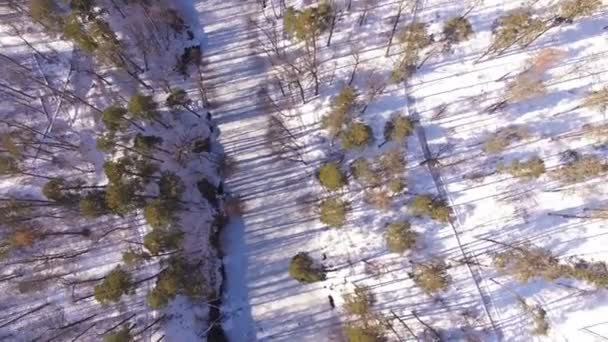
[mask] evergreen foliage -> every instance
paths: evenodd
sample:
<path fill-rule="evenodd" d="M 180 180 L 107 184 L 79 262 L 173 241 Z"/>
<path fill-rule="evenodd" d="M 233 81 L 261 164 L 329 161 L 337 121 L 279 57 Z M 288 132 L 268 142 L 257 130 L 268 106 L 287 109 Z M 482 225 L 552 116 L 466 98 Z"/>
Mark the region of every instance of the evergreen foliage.
<path fill-rule="evenodd" d="M 322 186 L 328 190 L 333 191 L 337 190 L 346 185 L 346 177 L 340 169 L 338 164 L 331 162 L 322 166 L 319 170 L 317 176 Z"/>
<path fill-rule="evenodd" d="M 320 218 L 321 222 L 334 227 L 341 227 L 345 224 L 347 211 L 348 210 L 347 205 L 345 202 L 337 198 L 331 198 L 325 200 L 321 202 L 320 209 Z"/>
<path fill-rule="evenodd" d="M 94 296 L 97 301 L 103 304 L 107 304 L 110 302 L 118 302 L 122 296 L 129 293 L 133 288 L 131 277 L 128 273 L 119 267 L 117 267 L 109 273 L 104 279 L 102 283 L 94 287 Z"/>
<path fill-rule="evenodd" d="M 413 248 L 416 244 L 418 238 L 418 234 L 411 230 L 410 222 L 406 221 L 397 221 L 392 223 L 387 227 L 386 238 L 386 242 L 388 249 L 391 253 L 397 253 L 401 254 Z"/>
<path fill-rule="evenodd" d="M 311 283 L 320 281 L 325 280 L 326 276 L 324 271 L 320 268 L 314 265 L 314 261 L 307 253 L 301 252 L 292 258 L 289 267 L 289 273 L 292 278 L 300 282 L 305 283 Z"/>

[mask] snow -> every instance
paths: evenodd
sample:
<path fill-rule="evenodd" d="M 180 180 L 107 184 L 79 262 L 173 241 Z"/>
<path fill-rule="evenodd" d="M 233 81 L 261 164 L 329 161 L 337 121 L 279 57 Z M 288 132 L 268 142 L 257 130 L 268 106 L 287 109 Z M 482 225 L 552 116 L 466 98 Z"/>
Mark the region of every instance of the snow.
<path fill-rule="evenodd" d="M 562 186 L 546 174 L 533 181 L 521 182 L 504 173 L 494 173 L 497 164 L 539 155 L 551 171 L 560 165 L 560 153 L 567 149 L 598 154 L 606 152 L 596 141 L 575 134 L 586 123 L 603 123 L 606 114 L 576 107 L 586 93 L 606 85 L 606 1 L 596 14 L 553 28 L 526 49 L 513 48 L 500 55 L 479 59 L 490 44 L 493 21 L 499 16 L 522 5 L 523 1 L 505 0 L 460 1 L 428 0 L 407 1 L 397 31 L 415 19 L 426 23 L 438 41 L 445 19 L 466 13 L 476 32 L 470 40 L 455 45 L 450 53 L 443 52 L 437 42 L 423 51 L 423 56 L 434 53 L 406 84 L 389 85 L 358 118 L 372 127 L 376 144 L 344 155 L 319 124 L 332 98 L 351 77 L 354 51 L 360 51 L 361 59 L 353 83 L 363 99 L 366 89 L 378 79 L 385 81 L 402 54 L 395 38 L 387 58 L 384 53 L 399 2 L 357 0 L 332 2 L 341 10 L 329 48 L 326 33 L 319 38 L 321 91 L 315 96 L 310 78 L 305 81 L 307 103 L 301 104 L 296 89 L 290 99 L 283 97 L 276 80 L 285 78 L 286 70 L 274 65 L 265 52 L 273 18 L 279 17 L 278 1 L 179 0 L 167 2 L 182 14 L 194 37 L 166 39 L 146 29 L 147 15 L 163 17 L 163 6 L 146 13 L 134 3 L 127 19 L 112 10 L 106 17 L 131 48 L 145 41 L 156 47 L 149 51 L 144 81 L 151 86 L 156 100 L 163 104 L 167 84 L 184 89 L 195 100 L 194 110 L 202 114 L 209 108 L 218 127 L 211 133 L 209 123 L 186 113 L 176 116 L 163 109 L 164 118 L 174 126 L 168 133 L 151 124 L 145 132 L 163 135 L 163 148 L 175 148 L 196 137 L 219 139 L 211 153 L 179 163 L 165 155 L 162 169 L 176 171 L 188 186 L 183 200 L 191 204 L 179 219 L 187 235 L 184 248 L 190 260 L 203 260 L 201 268 L 216 292 L 224 280 L 220 320 L 231 342 L 270 341 L 343 341 L 343 325 L 357 319 L 345 313 L 342 296 L 358 286 L 368 286 L 374 296 L 373 310 L 392 326 L 385 332 L 389 341 L 412 340 L 425 329 L 421 321 L 433 326 L 449 340 L 463 340 L 472 331 L 481 341 L 599 341 L 608 337 L 608 300 L 606 291 L 569 278 L 550 282 L 536 278 L 525 285 L 491 267 L 491 254 L 505 248 L 501 245 L 528 242 L 551 250 L 564 262 L 573 256 L 608 262 L 606 225 L 603 219 L 584 219 L 585 209 L 605 206 L 607 190 L 602 177 L 571 186 Z M 54 338 L 70 340 L 85 329 L 92 329 L 79 339 L 88 342 L 131 315 L 138 330 L 165 314 L 168 320 L 140 338 L 147 341 L 199 341 L 209 330 L 209 303 L 178 296 L 165 311 L 152 311 L 145 305 L 145 295 L 154 284 L 148 280 L 119 304 L 104 309 L 91 298 L 91 284 L 121 263 L 121 252 L 136 246 L 149 230 L 140 213 L 122 218 L 47 220 L 47 231 L 91 228 L 91 239 L 69 236 L 58 246 L 53 238 L 38 242 L 35 252 L 90 251 L 59 264 L 41 263 L 29 268 L 12 262 L 29 254 L 23 253 L 3 262 L 2 277 L 17 275 L 17 281 L 2 281 L 0 326 L 31 309 L 50 302 L 31 318 L 0 328 L 0 337 L 17 341 L 37 339 L 80 319 L 97 315 L 80 328 Z M 357 157 L 373 158 L 397 145 L 383 142 L 384 123 L 397 111 L 417 120 L 417 132 L 407 140 L 407 192 L 394 198 L 389 211 L 375 209 L 365 202 L 363 190 L 354 179 L 336 194 L 350 202 L 347 226 L 333 229 L 318 221 L 317 203 L 330 195 L 315 180 L 315 172 L 324 161 L 341 161 L 345 169 Z M 78 150 L 60 153 L 65 164 L 93 172 L 72 171 L 67 177 L 83 177 L 91 184 L 106 184 L 102 163 L 108 156 L 96 149 L 94 140 L 103 128 L 98 113 L 76 101 L 66 101 L 17 75 L 3 59 L 5 80 L 37 99 L 25 102 L 37 108 L 41 99 L 48 107 L 40 112 L 8 99 L 0 99 L 0 117 L 17 117 L 55 138 L 78 144 Z M 48 39 L 39 28 L 29 30 L 25 36 L 40 51 L 55 57 L 50 62 L 38 58 L 3 24 L 0 39 L 1 52 L 15 57 L 57 87 L 65 87 L 100 108 L 129 96 L 141 85 L 117 70 L 106 69 L 62 39 Z M 222 152 L 238 161 L 238 169 L 226 180 L 226 190 L 246 203 L 243 217 L 232 217 L 221 234 L 225 280 L 219 270 L 220 252 L 208 247 L 215 210 L 197 193 L 196 182 L 203 176 L 216 185 L 221 181 L 214 163 Z M 543 74 L 548 94 L 490 112 L 528 60 L 547 48 L 558 49 L 564 55 Z M 451 287 L 439 295 L 429 296 L 412 282 L 412 265 L 440 259 L 450 264 Z M 450 203 L 455 215 L 451 225 L 411 216 L 405 205 L 420 192 L 440 195 Z M 273 114 L 281 117 L 296 139 L 303 162 L 283 159 L 266 140 L 267 120 Z M 403 255 L 389 253 L 385 245 L 386 225 L 398 219 L 407 219 L 422 239 L 415 249 Z M 287 271 L 292 256 L 306 251 L 329 271 L 326 281 L 303 285 L 290 278 Z M 482 143 L 495 131 L 514 124 L 527 126 L 531 136 L 494 157 L 483 154 Z M 200 80 L 195 70 L 187 80 L 171 69 L 184 47 L 202 44 L 203 63 Z M 42 199 L 42 179 L 4 178 L 0 181 L 0 194 Z M 531 335 L 531 319 L 522 310 L 516 296 L 546 309 L 550 329 L 547 337 Z M 58 276 L 62 285 L 44 281 L 29 293 L 20 293 L 15 284 L 43 276 Z M 557 8 L 555 0 L 526 0 L 539 15 L 547 16 Z M 143 279 L 159 271 L 163 265 L 155 261 L 133 270 L 134 278 Z M 30 166 L 51 177 L 63 172 L 39 157 Z M 86 71 L 94 67 L 114 83 L 109 86 Z M 292 54 L 297 47 L 281 36 L 281 46 Z M 286 5 L 298 8 L 312 4 L 308 1 L 286 1 Z M 283 109 L 279 115 L 269 103 L 264 92 Z M 74 280 L 92 280 L 86 285 L 68 285 Z M 428 162 L 429 157 L 437 157 L 438 165 Z M 486 176 L 471 180 L 473 172 Z M 330 307 L 329 296 L 335 300 L 336 308 Z M 204 91 L 210 103 L 199 99 Z M 436 113 L 445 104 L 444 114 Z"/>
<path fill-rule="evenodd" d="M 375 296 L 375 310 L 388 318 L 401 338 L 412 339 L 393 313 L 418 333 L 423 328 L 411 311 L 455 340 L 461 327 L 477 330 L 482 340 L 527 341 L 533 339 L 594 341 L 600 333 L 607 308 L 605 290 L 592 290 L 588 284 L 564 280 L 552 283 L 536 280 L 523 285 L 491 268 L 491 254 L 502 247 L 482 239 L 487 237 L 507 244 L 528 241 L 552 251 L 564 260 L 573 254 L 594 260 L 608 260 L 603 221 L 561 218 L 548 213 L 580 213 L 581 207 L 602 203 L 606 190 L 599 179 L 585 192 L 547 192 L 560 186 L 547 176 L 525 184 L 502 174 L 490 175 L 476 182 L 462 177 L 474 171 L 491 173 L 499 160 L 508 161 L 538 154 L 552 170 L 559 162 L 559 153 L 567 148 L 591 152 L 590 142 L 576 139 L 552 140 L 556 136 L 578 129 L 585 123 L 602 121 L 603 114 L 581 109 L 557 118 L 552 115 L 573 107 L 587 91 L 601 87 L 605 77 L 606 36 L 600 23 L 606 19 L 605 10 L 571 24 L 554 28 L 525 50 L 514 48 L 499 56 L 476 62 L 490 43 L 492 22 L 500 15 L 521 5 L 519 1 L 450 2 L 429 0 L 419 2 L 418 19 L 429 24 L 429 31 L 440 38 L 442 21 L 475 7 L 468 15 L 476 32 L 472 39 L 455 46 L 452 53 L 439 53 L 431 57 L 409 82 L 409 87 L 391 86 L 371 104 L 361 119 L 373 127 L 377 142 L 381 142 L 384 123 L 395 110 L 418 116 L 432 156 L 442 150 L 438 172 L 439 190 L 424 161 L 424 151 L 417 134 L 408 140 L 408 193 L 446 193 L 455 213 L 454 228 L 411 216 L 404 205 L 412 195 L 395 199 L 389 213 L 375 210 L 364 203 L 354 181 L 340 194 L 349 200 L 353 209 L 347 227 L 336 229 L 325 227 L 316 219 L 315 204 L 305 204 L 305 199 L 327 196 L 312 177 L 320 161 L 332 158 L 336 150 L 317 125 L 322 115 L 326 114 L 330 98 L 350 76 L 353 61 L 349 54 L 353 41 L 363 46 L 362 62 L 354 84 L 363 92 L 367 77 L 372 71 L 386 78 L 398 58 L 398 43 L 394 43 L 389 58 L 383 57 L 397 3 L 377 1 L 362 26 L 358 25 L 364 2 L 354 1 L 352 10 L 341 15 L 329 48 L 321 47 L 323 83 L 318 98 L 308 94 L 310 101 L 289 111 L 297 117 L 287 122 L 298 137 L 308 165 L 285 162 L 264 146 L 263 126 L 269 114 L 263 107 L 251 114 L 258 79 L 274 80 L 272 68 L 256 68 L 255 59 L 245 57 L 255 51 L 261 59 L 264 39 L 258 29 L 254 51 L 249 40 L 228 32 L 244 30 L 244 25 L 225 19 L 237 12 L 265 23 L 263 13 L 249 14 L 244 5 L 226 8 L 212 1 L 203 12 L 211 54 L 216 57 L 220 46 L 241 45 L 239 62 L 254 74 L 234 86 L 220 82 L 219 93 L 236 101 L 223 101 L 215 112 L 221 122 L 222 142 L 227 153 L 239 161 L 239 170 L 228 181 L 231 191 L 247 198 L 244 218 L 232 223 L 225 234 L 227 289 L 224 301 L 225 328 L 232 341 L 332 341 L 341 339 L 341 324 L 349 320 L 341 308 L 343 294 L 362 284 L 370 287 Z M 566 56 L 547 72 L 548 95 L 489 114 L 484 110 L 502 96 L 506 85 L 531 57 L 547 47 L 560 49 Z M 411 264 L 436 258 L 447 260 L 452 283 L 448 291 L 434 298 L 423 294 L 410 280 Z M 387 222 L 407 218 L 425 240 L 416 250 L 404 256 L 387 253 L 383 233 Z M 483 156 L 480 143 L 493 131 L 512 124 L 525 124 L 534 135 L 496 158 Z M 300 251 L 307 251 L 331 270 L 326 281 L 308 285 L 291 280 L 286 272 L 291 258 Z M 515 294 L 546 309 L 551 328 L 547 337 L 530 336 L 531 320 L 520 309 Z M 379 149 L 373 148 L 347 154 L 345 164 L 361 155 L 375 156 Z M 542 15 L 555 1 L 534 1 L 534 9 Z M 412 20 L 411 7 L 400 20 L 399 29 Z M 439 120 L 432 117 L 441 104 L 449 105 Z M 216 63 L 222 65 L 237 54 L 225 52 Z M 338 307 L 332 311 L 327 296 L 332 295 Z M 270 19 L 273 14 L 270 2 L 264 16 Z M 465 254 L 474 264 L 468 267 L 462 263 Z M 385 332 L 390 340 L 399 340 L 391 331 Z M 280 97 L 278 90 L 272 87 L 272 96 Z M 302 3 L 290 2 L 286 4 L 301 7 Z"/>

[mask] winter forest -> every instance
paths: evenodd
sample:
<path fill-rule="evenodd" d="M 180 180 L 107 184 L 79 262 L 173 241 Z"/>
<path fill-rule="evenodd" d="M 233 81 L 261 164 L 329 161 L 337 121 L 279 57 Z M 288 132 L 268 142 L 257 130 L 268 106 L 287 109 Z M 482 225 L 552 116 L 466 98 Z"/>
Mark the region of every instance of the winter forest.
<path fill-rule="evenodd" d="M 0 0 L 0 342 L 196 342 L 279 342 L 608 341 L 608 184 L 608 89 L 608 0 Z"/>

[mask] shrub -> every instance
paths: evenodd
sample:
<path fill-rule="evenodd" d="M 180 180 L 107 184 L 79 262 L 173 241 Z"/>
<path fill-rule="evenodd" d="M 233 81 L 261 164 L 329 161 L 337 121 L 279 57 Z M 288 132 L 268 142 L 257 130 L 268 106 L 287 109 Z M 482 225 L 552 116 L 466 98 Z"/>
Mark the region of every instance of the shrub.
<path fill-rule="evenodd" d="M 334 137 L 337 136 L 341 133 L 343 127 L 350 118 L 353 111 L 357 104 L 356 102 L 357 94 L 354 88 L 347 86 L 342 88 L 339 94 L 332 100 L 330 112 L 321 118 L 321 124 L 322 128 L 328 130 L 330 135 Z"/>
<path fill-rule="evenodd" d="M 114 332 L 105 334 L 103 340 L 105 342 L 128 342 L 133 341 L 133 336 L 131 335 L 129 327 L 125 325 L 120 329 Z"/>
<path fill-rule="evenodd" d="M 301 252 L 292 258 L 289 267 L 289 273 L 292 278 L 300 282 L 305 283 L 312 283 L 324 280 L 327 278 L 323 269 L 315 266 L 314 261 L 307 253 Z"/>
<path fill-rule="evenodd" d="M 346 185 L 346 178 L 340 169 L 338 164 L 332 162 L 324 165 L 319 169 L 317 177 L 322 186 L 328 190 L 333 191 L 337 190 L 342 187 Z"/>
<path fill-rule="evenodd" d="M 415 266 L 413 272 L 413 280 L 423 291 L 429 294 L 437 293 L 446 290 L 452 280 L 447 273 L 447 265 L 442 262 L 433 262 L 426 264 L 420 264 Z"/>
<path fill-rule="evenodd" d="M 560 17 L 571 21 L 578 18 L 588 16 L 600 8 L 602 4 L 602 0 L 565 0 L 560 3 L 559 16 Z"/>
<path fill-rule="evenodd" d="M 531 158 L 526 161 L 519 161 L 517 160 L 508 165 L 500 164 L 497 166 L 498 170 L 504 172 L 508 173 L 517 178 L 525 180 L 532 180 L 537 178 L 544 174 L 546 169 L 545 168 L 544 161 L 536 156 Z"/>
<path fill-rule="evenodd" d="M 596 111 L 600 112 L 605 113 L 608 107 L 608 86 L 606 86 L 601 89 L 593 91 L 586 95 L 581 105 L 581 107 L 587 108 Z"/>
<path fill-rule="evenodd" d="M 407 117 L 400 115 L 396 115 L 391 118 L 391 120 L 386 122 L 384 129 L 384 136 L 385 140 L 390 141 L 403 142 L 413 133 L 414 129 L 413 122 Z"/>
<path fill-rule="evenodd" d="M 553 281 L 565 275 L 565 268 L 561 267 L 558 260 L 549 250 L 538 248 L 533 248 L 529 246 L 521 246 L 494 255 L 493 262 L 496 268 L 500 271 L 511 275 L 521 282 L 526 283 L 535 277 L 541 277 L 548 281 Z"/>
<path fill-rule="evenodd" d="M 141 199 L 135 195 L 139 187 L 136 182 L 114 182 L 108 185 L 106 189 L 105 199 L 107 208 L 112 212 L 123 215 L 129 213 L 138 208 L 141 204 Z"/>
<path fill-rule="evenodd" d="M 156 255 L 170 250 L 174 250 L 179 248 L 183 239 L 183 233 L 179 230 L 174 228 L 171 230 L 156 229 L 144 236 L 144 246 L 152 255 Z"/>
<path fill-rule="evenodd" d="M 181 178 L 174 173 L 169 171 L 163 171 L 160 179 L 158 183 L 160 197 L 167 200 L 179 200 L 185 190 L 185 186 Z"/>
<path fill-rule="evenodd" d="M 154 288 L 146 295 L 146 299 L 149 306 L 154 309 L 159 309 L 163 308 L 167 306 L 171 298 L 165 293 L 159 289 L 158 288 Z"/>
<path fill-rule="evenodd" d="M 547 314 L 545 310 L 539 305 L 536 305 L 532 307 L 524 303 L 523 306 L 525 311 L 530 315 L 533 321 L 533 325 L 532 334 L 534 335 L 547 336 L 550 326 L 546 316 Z"/>
<path fill-rule="evenodd" d="M 345 334 L 347 338 L 348 342 L 381 342 L 385 341 L 384 337 L 379 326 L 374 325 L 358 326 L 353 325 L 349 325 L 345 327 Z"/>
<path fill-rule="evenodd" d="M 170 225 L 174 222 L 174 210 L 176 210 L 175 204 L 167 200 L 155 199 L 147 204 L 144 209 L 144 213 L 143 215 L 146 221 L 151 227 L 156 229 L 166 227 Z"/>
<path fill-rule="evenodd" d="M 365 191 L 365 201 L 373 206 L 378 209 L 385 210 L 385 211 L 390 209 L 391 200 L 391 196 L 387 191 L 375 189 Z"/>
<path fill-rule="evenodd" d="M 130 123 L 125 119 L 127 113 L 126 109 L 116 105 L 108 107 L 102 112 L 102 120 L 107 129 L 111 131 L 122 131 L 129 127 Z"/>
<path fill-rule="evenodd" d="M 327 3 L 321 3 L 315 7 L 310 7 L 303 10 L 296 10 L 291 7 L 287 8 L 286 12 L 283 19 L 284 29 L 286 33 L 300 41 L 308 41 L 316 38 L 319 34 L 327 29 L 332 21 L 333 13 L 331 6 Z"/>
<path fill-rule="evenodd" d="M 430 36 L 427 32 L 426 28 L 426 24 L 419 22 L 413 22 L 405 27 L 401 32 L 398 37 L 399 42 L 409 49 L 417 51 L 426 47 L 430 45 L 432 41 Z"/>
<path fill-rule="evenodd" d="M 575 153 L 574 158 L 563 165 L 553 172 L 553 177 L 559 181 L 568 184 L 580 182 L 584 181 L 597 176 L 603 173 L 607 170 L 607 167 L 599 157 L 594 155 L 579 155 Z"/>
<path fill-rule="evenodd" d="M 449 222 L 451 213 L 451 210 L 447 204 L 443 200 L 434 198 L 428 194 L 423 194 L 415 197 L 414 200 L 410 203 L 409 208 L 413 215 L 418 216 L 428 216 L 438 221 L 445 223 Z"/>
<path fill-rule="evenodd" d="M 384 152 L 380 157 L 379 163 L 382 168 L 383 173 L 388 177 L 402 177 L 402 175 L 405 171 L 406 162 L 405 157 L 405 153 L 402 149 L 398 148 L 394 148 Z"/>
<path fill-rule="evenodd" d="M 102 216 L 108 213 L 109 209 L 106 204 L 105 199 L 105 192 L 101 191 L 91 191 L 84 195 L 80 200 L 79 205 L 81 213 L 84 217 L 90 218 L 94 218 Z"/>
<path fill-rule="evenodd" d="M 320 221 L 330 226 L 336 227 L 340 227 L 344 225 L 346 220 L 347 208 L 346 203 L 339 199 L 335 198 L 331 198 L 323 201 L 320 206 Z"/>
<path fill-rule="evenodd" d="M 32 230 L 27 230 L 19 229 L 12 233 L 9 239 L 11 246 L 18 248 L 28 247 L 32 246 L 37 239 L 38 239 L 38 235 Z"/>
<path fill-rule="evenodd" d="M 137 93 L 131 97 L 128 104 L 128 111 L 133 114 L 134 118 L 150 120 L 157 120 L 159 115 L 157 111 L 157 105 L 153 100 L 152 96 L 148 96 Z"/>
<path fill-rule="evenodd" d="M 352 293 L 346 294 L 343 296 L 344 300 L 344 307 L 346 311 L 350 314 L 364 317 L 370 314 L 371 307 L 373 303 L 373 297 L 369 288 L 364 286 L 357 286 Z"/>
<path fill-rule="evenodd" d="M 496 51 L 500 51 L 505 49 L 516 43 L 523 47 L 531 43 L 536 37 L 540 33 L 545 29 L 545 25 L 542 19 L 534 17 L 530 8 L 520 8 L 502 16 L 496 21 L 493 35 L 492 50 Z"/>
<path fill-rule="evenodd" d="M 354 161 L 351 165 L 351 172 L 354 178 L 363 185 L 368 185 L 373 186 L 379 184 L 379 178 L 376 172 L 372 167 L 371 163 L 367 159 L 363 158 L 359 158 Z"/>
<path fill-rule="evenodd" d="M 342 132 L 341 139 L 342 147 L 347 150 L 355 148 L 363 147 L 368 145 L 372 142 L 373 134 L 371 128 L 365 124 L 360 122 L 355 122 L 348 127 L 346 131 Z"/>
<path fill-rule="evenodd" d="M 53 0 L 29 0 L 29 13 L 32 18 L 37 21 L 45 25 L 54 30 L 58 30 L 61 25 L 61 17 L 58 10 L 57 6 Z"/>
<path fill-rule="evenodd" d="M 506 95 L 506 100 L 512 103 L 533 99 L 546 94 L 547 90 L 545 85 L 541 79 L 540 76 L 533 73 L 522 73 L 515 78 L 515 80 L 508 85 Z"/>
<path fill-rule="evenodd" d="M 166 105 L 173 110 L 190 105 L 192 101 L 190 100 L 186 91 L 180 88 L 173 88 L 171 92 L 166 99 Z"/>
<path fill-rule="evenodd" d="M 400 178 L 393 178 L 392 180 L 391 178 L 387 184 L 387 188 L 394 194 L 399 194 L 404 191 L 405 187 L 405 182 Z"/>
<path fill-rule="evenodd" d="M 417 242 L 418 234 L 410 229 L 411 227 L 409 221 L 397 221 L 392 223 L 387 227 L 386 238 L 386 242 L 388 249 L 391 253 L 402 253 L 413 248 Z"/>
<path fill-rule="evenodd" d="M 129 293 L 133 289 L 133 284 L 130 275 L 119 267 L 117 267 L 106 276 L 101 284 L 94 287 L 94 296 L 97 301 L 103 304 L 107 304 L 109 302 L 118 302 L 123 294 Z"/>
<path fill-rule="evenodd" d="M 521 126 L 512 125 L 499 130 L 496 132 L 484 142 L 483 149 L 485 153 L 490 154 L 497 154 L 501 152 L 512 143 L 524 140 L 529 136 L 529 134 L 526 128 Z"/>
<path fill-rule="evenodd" d="M 127 251 L 123 252 L 122 257 L 123 262 L 129 267 L 136 266 L 150 259 L 150 257 L 147 253 L 143 252 L 137 252 L 132 249 L 128 249 Z"/>
<path fill-rule="evenodd" d="M 97 50 L 99 46 L 97 42 L 85 31 L 81 24 L 77 15 L 73 13 L 66 17 L 66 18 L 63 22 L 63 33 L 66 38 L 74 42 L 83 50 L 89 53 L 93 53 Z"/>
<path fill-rule="evenodd" d="M 444 24 L 443 27 L 443 33 L 444 37 L 448 42 L 453 43 L 457 43 L 462 42 L 468 40 L 473 33 L 472 25 L 468 19 L 464 17 L 459 16 L 448 19 Z"/>

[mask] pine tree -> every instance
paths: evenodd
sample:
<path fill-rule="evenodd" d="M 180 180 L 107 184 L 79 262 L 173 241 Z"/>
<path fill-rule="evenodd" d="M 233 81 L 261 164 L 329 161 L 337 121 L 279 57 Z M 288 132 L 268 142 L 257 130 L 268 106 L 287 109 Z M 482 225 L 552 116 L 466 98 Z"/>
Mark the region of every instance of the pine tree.
<path fill-rule="evenodd" d="M 386 238 L 386 243 L 389 251 L 393 253 L 403 253 L 408 250 L 414 247 L 417 241 L 418 235 L 417 233 L 411 230 L 410 222 L 406 221 L 397 221 L 392 223 L 387 227 Z"/>
<path fill-rule="evenodd" d="M 314 261 L 307 253 L 301 252 L 292 258 L 289 267 L 289 273 L 292 278 L 300 282 L 307 283 L 311 283 L 320 281 L 325 280 L 326 276 L 324 271 L 320 268 L 314 265 Z"/>
<path fill-rule="evenodd" d="M 170 229 L 172 230 L 155 229 L 144 237 L 144 247 L 153 255 L 157 255 L 164 252 L 177 249 L 179 248 L 183 239 L 183 233 L 175 228 Z"/>
<path fill-rule="evenodd" d="M 158 107 L 156 103 L 151 96 L 147 96 L 139 93 L 137 93 L 131 97 L 128 106 L 128 111 L 133 114 L 133 118 L 143 120 L 149 120 L 153 121 L 160 122 L 160 115 L 158 112 Z"/>
<path fill-rule="evenodd" d="M 133 181 L 119 181 L 117 182 L 113 182 L 108 185 L 106 189 L 106 194 L 105 198 L 106 204 L 109 210 L 117 214 L 122 215 L 129 213 L 141 206 L 141 200 L 137 195 L 139 188 L 138 183 Z"/>
<path fill-rule="evenodd" d="M 63 33 L 66 38 L 76 43 L 80 48 L 89 53 L 93 53 L 97 50 L 98 46 L 97 42 L 88 34 L 81 24 L 80 19 L 76 14 L 71 14 L 65 19 L 63 29 Z"/>
<path fill-rule="evenodd" d="M 161 175 L 161 177 L 158 183 L 160 196 L 162 199 L 171 200 L 179 200 L 185 190 L 185 186 L 181 178 L 174 173 L 169 171 L 164 171 Z"/>
<path fill-rule="evenodd" d="M 103 304 L 107 304 L 110 302 L 118 302 L 122 296 L 132 291 L 133 285 L 130 275 L 120 267 L 117 267 L 108 274 L 100 285 L 95 286 L 94 291 L 94 296 L 97 301 Z"/>
<path fill-rule="evenodd" d="M 340 169 L 338 164 L 334 163 L 327 163 L 320 168 L 317 175 L 320 183 L 324 187 L 328 190 L 333 191 L 337 190 L 345 185 L 346 185 L 346 178 Z"/>
<path fill-rule="evenodd" d="M 130 122 L 126 118 L 127 113 L 128 113 L 126 109 L 116 105 L 114 105 L 105 109 L 102 114 L 102 120 L 106 127 L 111 131 L 124 131 L 130 126 Z"/>
<path fill-rule="evenodd" d="M 59 31 L 62 24 L 62 19 L 58 8 L 53 0 L 29 0 L 29 13 L 32 18 L 43 25 L 55 31 Z"/>
<path fill-rule="evenodd" d="M 108 213 L 109 209 L 105 201 L 105 197 L 106 195 L 104 191 L 93 191 L 85 194 L 80 200 L 79 207 L 80 205 L 80 210 L 83 216 L 89 218 L 94 218 L 102 216 Z"/>
<path fill-rule="evenodd" d="M 148 154 L 153 154 L 154 150 L 158 148 L 162 145 L 163 141 L 161 137 L 150 135 L 144 135 L 138 133 L 134 139 L 134 148 L 143 153 Z"/>
<path fill-rule="evenodd" d="M 175 220 L 174 211 L 178 208 L 174 203 L 167 200 L 155 199 L 147 204 L 144 210 L 144 217 L 146 221 L 152 228 L 156 229 L 161 228 L 165 228 L 171 225 Z"/>
<path fill-rule="evenodd" d="M 132 334 L 131 336 L 130 330 L 128 326 L 123 326 L 120 330 L 104 335 L 104 342 L 130 342 L 134 340 Z"/>

